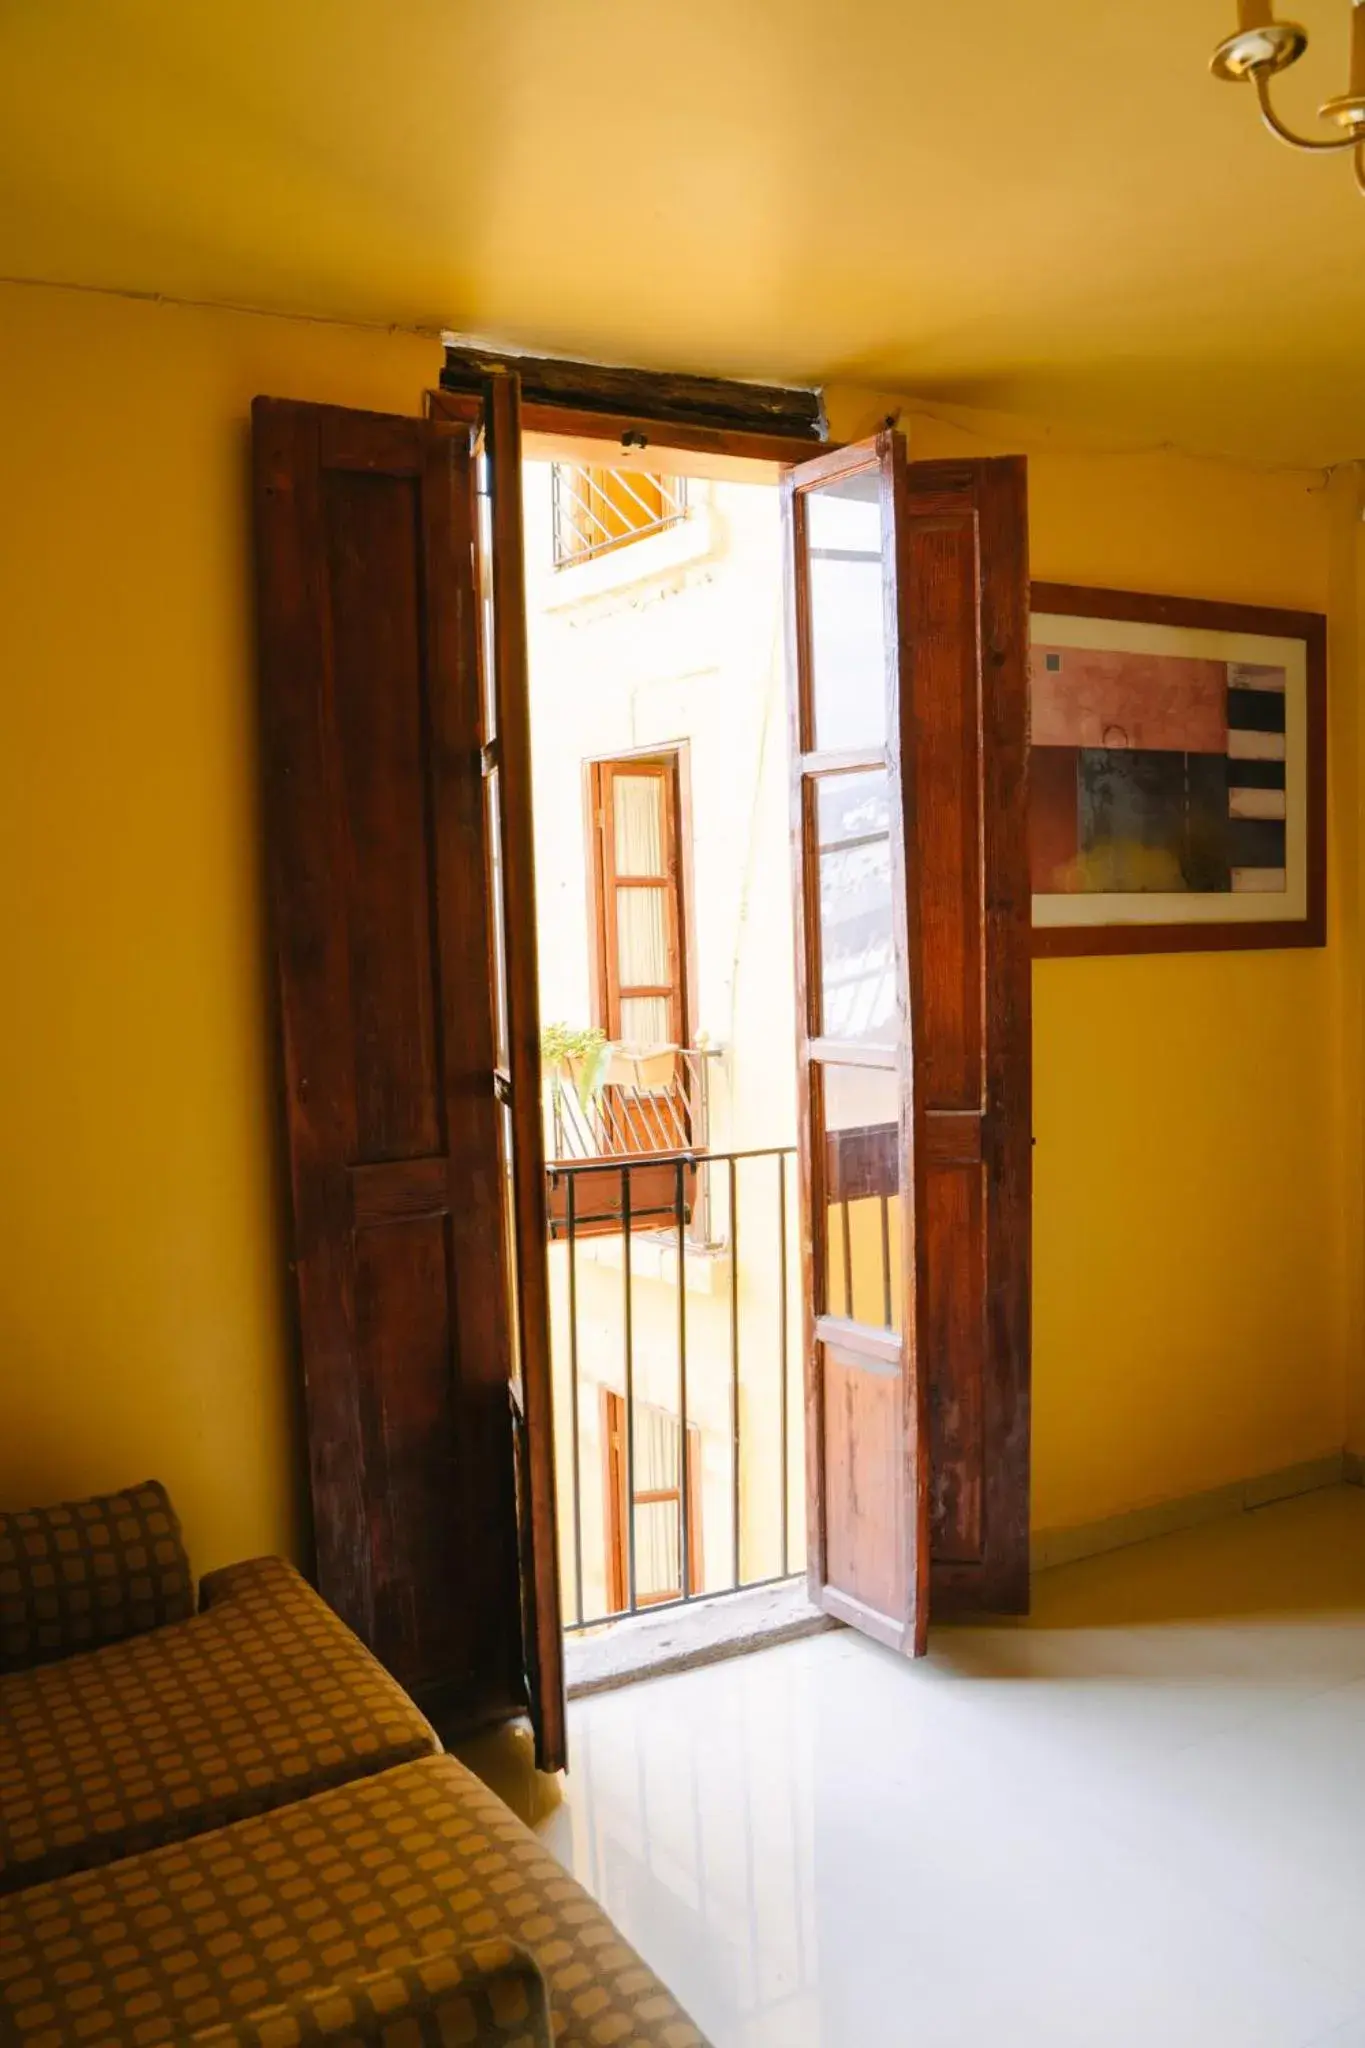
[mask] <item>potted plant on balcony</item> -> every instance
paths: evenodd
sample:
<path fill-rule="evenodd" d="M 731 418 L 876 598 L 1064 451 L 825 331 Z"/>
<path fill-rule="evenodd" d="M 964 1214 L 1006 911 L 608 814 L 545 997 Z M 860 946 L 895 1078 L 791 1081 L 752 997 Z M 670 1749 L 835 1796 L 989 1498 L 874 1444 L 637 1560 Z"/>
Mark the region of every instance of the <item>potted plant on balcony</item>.
<path fill-rule="evenodd" d="M 676 1214 L 678 1171 L 672 1160 L 690 1150 L 694 1136 L 691 1106 L 680 1069 L 680 1052 L 674 1047 L 630 1049 L 609 1040 L 601 1028 L 552 1023 L 542 1030 L 541 1049 L 546 1086 L 549 1213 L 552 1235 L 560 1234 L 567 1215 L 567 1183 L 575 1181 L 573 1233 L 586 1235 L 618 1229 L 628 1194 L 634 1228 L 660 1227 Z M 691 1214 L 696 1169 L 688 1165 L 684 1187 L 684 1212 Z M 619 1160 L 629 1181 L 596 1169 Z"/>
<path fill-rule="evenodd" d="M 572 1085 L 580 1107 L 586 1116 L 606 1082 L 613 1048 L 600 1027 L 573 1027 L 563 1023 L 552 1023 L 543 1028 L 541 1036 L 542 1061 L 546 1072 L 554 1081 L 566 1081 Z"/>

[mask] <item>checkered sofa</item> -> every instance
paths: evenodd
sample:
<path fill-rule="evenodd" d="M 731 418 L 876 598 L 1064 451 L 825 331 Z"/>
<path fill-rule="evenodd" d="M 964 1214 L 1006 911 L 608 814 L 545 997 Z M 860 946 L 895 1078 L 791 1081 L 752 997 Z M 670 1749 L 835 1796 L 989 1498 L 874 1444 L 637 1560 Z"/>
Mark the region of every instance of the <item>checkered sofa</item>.
<path fill-rule="evenodd" d="M 163 1489 L 151 1483 L 101 1500 L 0 1517 L 0 2041 L 18 2048 L 155 2048 L 162 2043 L 241 2043 L 266 2048 L 330 2042 L 409 2048 L 460 2043 L 530 2048 L 705 2048 L 701 2036 L 590 1899 L 508 1810 L 450 1756 L 410 1700 L 288 1564 L 259 1559 L 208 1576 L 197 1614 L 181 1533 Z"/>

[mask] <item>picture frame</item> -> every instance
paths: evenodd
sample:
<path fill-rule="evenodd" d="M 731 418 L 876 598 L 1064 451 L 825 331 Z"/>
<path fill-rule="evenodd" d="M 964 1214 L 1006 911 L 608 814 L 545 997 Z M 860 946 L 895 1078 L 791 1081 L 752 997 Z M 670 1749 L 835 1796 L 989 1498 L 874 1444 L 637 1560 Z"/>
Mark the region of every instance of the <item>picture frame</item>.
<path fill-rule="evenodd" d="M 1030 854 L 1033 885 L 1034 957 L 1321 946 L 1326 936 L 1326 620 L 1321 614 L 1039 581 L 1031 585 L 1031 711 Z"/>

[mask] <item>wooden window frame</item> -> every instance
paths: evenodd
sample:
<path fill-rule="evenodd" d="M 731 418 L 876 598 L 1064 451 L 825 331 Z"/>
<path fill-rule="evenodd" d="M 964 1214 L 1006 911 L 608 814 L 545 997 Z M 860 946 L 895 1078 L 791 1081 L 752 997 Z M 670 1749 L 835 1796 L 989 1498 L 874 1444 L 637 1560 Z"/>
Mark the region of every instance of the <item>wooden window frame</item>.
<path fill-rule="evenodd" d="M 589 907 L 591 1020 L 611 1039 L 620 1039 L 620 1008 L 623 997 L 662 995 L 670 1002 L 671 1043 L 687 1049 L 696 1014 L 695 949 L 692 917 L 690 748 L 685 740 L 666 746 L 596 757 L 584 765 L 585 843 Z M 617 774 L 657 773 L 664 786 L 665 837 L 669 852 L 669 874 L 662 882 L 616 877 L 609 785 Z M 669 899 L 668 940 L 672 977 L 668 987 L 633 985 L 622 991 L 617 962 L 616 892 L 622 887 L 665 886 Z"/>
<path fill-rule="evenodd" d="M 625 1397 L 604 1386 L 600 1389 L 604 1497 L 607 1612 L 624 1615 L 629 1607 L 626 1532 L 628 1467 L 624 1444 L 627 1409 Z M 701 1472 L 701 1433 L 698 1424 L 687 1423 L 685 1461 L 686 1512 L 688 1520 L 688 1597 L 699 1595 L 704 1587 Z M 684 1510 L 682 1487 L 635 1491 L 634 1506 L 675 1502 L 681 1516 Z M 681 1590 L 642 1595 L 637 1589 L 636 1610 L 674 1603 L 682 1598 Z M 681 1419 L 658 1409 L 678 1427 Z"/>

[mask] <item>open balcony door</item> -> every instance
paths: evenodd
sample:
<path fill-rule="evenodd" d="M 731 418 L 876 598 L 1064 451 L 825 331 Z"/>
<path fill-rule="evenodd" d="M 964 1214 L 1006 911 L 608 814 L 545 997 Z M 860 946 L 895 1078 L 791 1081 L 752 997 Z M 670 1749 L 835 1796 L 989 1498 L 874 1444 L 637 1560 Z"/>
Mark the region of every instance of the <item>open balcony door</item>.
<path fill-rule="evenodd" d="M 260 399 L 253 410 L 262 758 L 272 969 L 291 1226 L 289 1276 L 303 1385 L 318 1585 L 327 1599 L 448 1732 L 531 1708 L 543 1767 L 564 1763 L 564 1714 L 555 1543 L 521 556 L 517 395 L 511 379 L 488 399 L 492 460 L 480 463 L 467 425 Z M 479 531 L 494 543 L 480 603 Z"/>
<path fill-rule="evenodd" d="M 798 926 L 799 1138 L 804 1204 L 810 1594 L 828 1612 L 910 1656 L 924 1652 L 931 1594 L 938 1613 L 1027 1605 L 1030 1024 L 1030 910 L 1026 826 L 1028 584 L 1024 463 L 908 464 L 903 437 L 891 431 L 793 469 L 786 484 L 790 578 L 793 841 Z"/>

